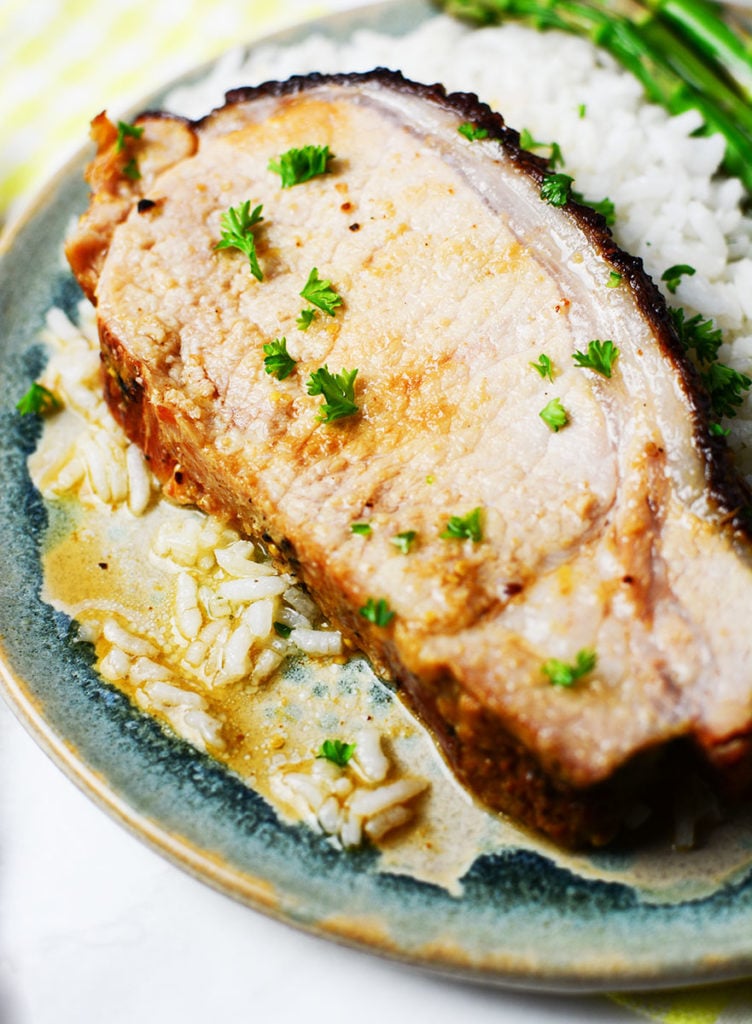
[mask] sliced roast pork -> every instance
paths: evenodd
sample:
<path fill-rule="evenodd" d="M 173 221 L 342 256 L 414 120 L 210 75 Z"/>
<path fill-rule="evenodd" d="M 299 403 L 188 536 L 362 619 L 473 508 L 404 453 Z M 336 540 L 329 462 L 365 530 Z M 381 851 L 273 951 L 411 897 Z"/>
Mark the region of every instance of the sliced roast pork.
<path fill-rule="evenodd" d="M 752 633 L 746 621 L 752 590 L 746 492 L 731 474 L 722 441 L 710 436 L 706 399 L 678 344 L 663 301 L 637 261 L 617 248 L 600 216 L 557 193 L 546 163 L 520 150 L 518 135 L 472 95 L 449 95 L 381 70 L 363 75 L 313 76 L 231 92 L 225 105 L 197 123 L 148 114 L 118 140 L 100 127 L 99 152 L 89 171 L 93 203 L 67 246 L 71 265 L 98 308 L 107 400 L 128 435 L 142 446 L 171 496 L 233 520 L 299 574 L 328 616 L 393 680 L 433 730 L 457 775 L 481 800 L 566 844 L 599 843 L 613 837 L 636 795 L 665 775 L 677 750 L 692 750 L 719 777 L 742 788 L 749 773 L 752 718 Z M 220 243 L 232 233 L 231 209 L 246 249 Z"/>

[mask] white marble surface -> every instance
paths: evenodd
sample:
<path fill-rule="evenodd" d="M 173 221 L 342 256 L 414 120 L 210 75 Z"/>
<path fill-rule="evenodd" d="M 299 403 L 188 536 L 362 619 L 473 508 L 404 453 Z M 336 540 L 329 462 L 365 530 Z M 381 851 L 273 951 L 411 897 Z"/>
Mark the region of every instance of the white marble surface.
<path fill-rule="evenodd" d="M 231 901 L 173 866 L 114 822 L 77 789 L 43 753 L 0 700 L 0 1024 L 198 1024 L 260 1021 L 266 1024 L 397 1024 L 429 1021 L 433 1024 L 542 1024 L 634 1022 L 639 1018 L 602 997 L 544 997 L 461 984 L 398 965 L 300 933 Z"/>

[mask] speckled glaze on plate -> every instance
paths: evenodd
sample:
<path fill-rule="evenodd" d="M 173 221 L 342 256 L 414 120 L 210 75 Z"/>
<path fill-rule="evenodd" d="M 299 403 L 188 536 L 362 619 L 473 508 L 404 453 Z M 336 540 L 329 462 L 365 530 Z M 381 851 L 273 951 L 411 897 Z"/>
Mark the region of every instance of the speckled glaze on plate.
<path fill-rule="evenodd" d="M 233 897 L 300 928 L 411 963 L 473 979 L 537 989 L 585 991 L 684 984 L 742 976 L 752 971 L 752 828 L 741 820 L 718 840 L 717 864 L 704 855 L 701 876 L 687 886 L 687 862 L 666 850 L 659 869 L 670 884 L 649 894 L 637 867 L 625 854 L 605 853 L 588 858 L 586 871 L 531 840 L 479 856 L 463 878 L 460 896 L 408 876 L 376 869 L 376 851 L 341 854 L 305 827 L 285 824 L 257 794 L 217 763 L 169 735 L 93 672 L 91 649 L 76 641 L 71 621 L 41 601 L 40 544 L 48 520 L 45 507 L 29 481 L 26 460 L 38 438 L 39 422 L 18 416 L 14 406 L 44 362 L 38 337 L 47 309 L 55 303 L 72 314 L 81 294 L 60 260 L 60 244 L 71 216 L 85 207 L 84 152 L 52 182 L 2 246 L 0 367 L 3 383 L 0 399 L 0 666 L 7 699 L 41 745 L 85 792 L 144 840 L 194 875 Z M 274 36 L 275 44 L 295 45 L 315 28 L 339 40 L 363 26 L 398 35 L 434 15 L 422 0 L 408 0 L 336 16 Z M 734 844 L 733 857 L 724 856 L 723 844 Z M 157 105 L 163 92 L 143 105 Z"/>

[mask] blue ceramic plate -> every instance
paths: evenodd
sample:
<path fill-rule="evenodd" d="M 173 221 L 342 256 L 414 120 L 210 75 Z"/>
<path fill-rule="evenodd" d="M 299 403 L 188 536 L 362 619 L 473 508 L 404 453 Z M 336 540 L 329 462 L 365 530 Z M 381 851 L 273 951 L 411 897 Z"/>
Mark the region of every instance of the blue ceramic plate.
<path fill-rule="evenodd" d="M 0 631 L 5 695 L 37 740 L 90 796 L 154 847 L 199 878 L 249 905 L 309 931 L 409 962 L 475 979 L 540 989 L 589 990 L 661 986 L 742 976 L 752 971 L 752 830 L 749 820 L 725 822 L 705 849 L 686 854 L 657 849 L 636 857 L 613 853 L 570 859 L 527 837 L 478 854 L 454 891 L 382 869 L 377 850 L 343 854 L 303 826 L 286 825 L 263 799 L 222 766 L 169 735 L 93 672 L 91 648 L 76 641 L 71 621 L 41 601 L 40 551 L 48 513 L 30 482 L 25 463 L 41 429 L 34 417 L 19 417 L 14 406 L 45 361 L 38 339 L 48 307 L 57 304 L 74 316 L 80 291 L 61 263 L 60 246 L 69 218 L 86 206 L 83 153 L 49 187 L 3 247 L 0 281 L 0 372 L 3 383 L 0 396 Z M 382 5 L 316 22 L 315 29 L 340 40 L 363 26 L 400 34 L 434 15 L 424 3 L 408 0 L 397 5 Z M 276 44 L 292 45 L 311 33 L 311 24 L 274 37 Z"/>

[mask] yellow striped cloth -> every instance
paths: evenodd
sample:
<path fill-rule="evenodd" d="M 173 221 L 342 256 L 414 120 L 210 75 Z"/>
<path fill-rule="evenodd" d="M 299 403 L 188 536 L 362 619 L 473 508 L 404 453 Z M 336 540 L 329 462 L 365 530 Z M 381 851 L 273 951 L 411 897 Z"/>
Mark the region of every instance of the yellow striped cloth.
<path fill-rule="evenodd" d="M 0 0 L 0 216 L 7 216 L 87 138 L 89 120 L 104 107 L 123 109 L 180 73 L 238 43 L 345 3 L 316 4 L 315 0 L 245 0 L 234 2 L 219 0 L 109 0 Z"/>
<path fill-rule="evenodd" d="M 351 5 L 347 0 L 213 0 L 93 0 L 0 0 L 0 223 L 20 210 L 43 183 L 87 138 L 89 120 L 102 109 L 124 110 L 170 79 L 231 46 L 306 18 Z M 681 992 L 641 995 L 616 995 L 611 998 L 643 1017 L 668 1024 L 740 1024 L 752 1021 L 752 982 Z"/>
<path fill-rule="evenodd" d="M 623 1006 L 636 1011 L 643 1018 L 668 1024 L 750 1024 L 752 1020 L 752 981 L 711 986 L 688 990 L 673 990 L 662 993 L 646 993 L 612 996 L 613 1000 Z"/>

